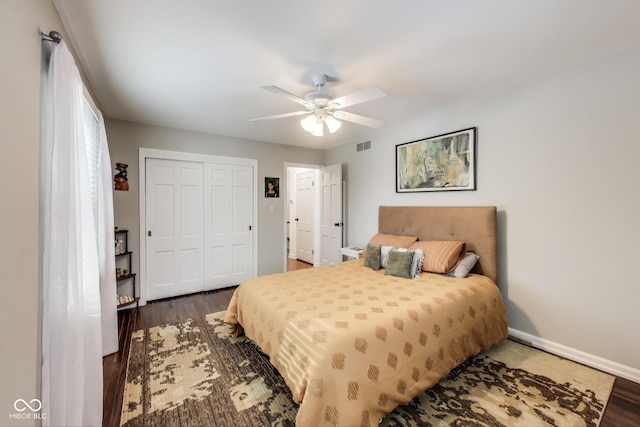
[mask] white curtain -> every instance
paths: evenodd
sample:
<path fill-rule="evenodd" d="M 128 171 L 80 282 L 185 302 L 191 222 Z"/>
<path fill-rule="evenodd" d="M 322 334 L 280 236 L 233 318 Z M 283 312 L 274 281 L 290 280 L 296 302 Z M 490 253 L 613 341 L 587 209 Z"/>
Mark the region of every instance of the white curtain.
<path fill-rule="evenodd" d="M 96 194 L 98 245 L 100 268 L 100 282 L 102 329 L 102 356 L 119 351 L 118 350 L 117 293 L 115 273 L 116 269 L 115 262 L 113 187 L 112 169 L 103 115 L 98 111 L 98 116 L 100 123 L 100 129 L 98 153 L 98 166 L 97 189 Z"/>
<path fill-rule="evenodd" d="M 106 227 L 113 233 L 113 212 L 96 215 L 94 211 L 96 204 L 106 209 L 108 194 L 98 192 L 105 200 L 93 200 L 89 176 L 92 171 L 88 160 L 83 127 L 83 87 L 78 70 L 66 45 L 62 42 L 54 47 L 50 62 L 49 73 L 47 117 L 48 128 L 45 133 L 43 172 L 45 176 L 43 278 L 43 317 L 42 340 L 43 357 L 42 378 L 42 413 L 46 415 L 43 426 L 100 426 L 102 421 L 102 329 L 100 288 L 101 272 L 106 275 L 106 268 L 114 268 L 104 257 L 113 258 L 113 238 L 108 242 Z"/>

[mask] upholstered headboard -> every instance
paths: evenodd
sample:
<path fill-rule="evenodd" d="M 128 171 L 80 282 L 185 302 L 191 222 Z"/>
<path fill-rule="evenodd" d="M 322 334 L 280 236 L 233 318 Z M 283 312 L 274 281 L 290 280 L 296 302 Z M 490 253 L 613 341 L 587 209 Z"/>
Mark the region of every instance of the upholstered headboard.
<path fill-rule="evenodd" d="M 465 241 L 467 250 L 474 252 L 481 257 L 472 272 L 487 276 L 497 283 L 497 248 L 496 225 L 496 207 L 434 207 L 412 206 L 403 207 L 389 206 L 379 206 L 379 225 L 378 229 L 380 233 L 416 236 L 423 241 L 446 240 Z"/>

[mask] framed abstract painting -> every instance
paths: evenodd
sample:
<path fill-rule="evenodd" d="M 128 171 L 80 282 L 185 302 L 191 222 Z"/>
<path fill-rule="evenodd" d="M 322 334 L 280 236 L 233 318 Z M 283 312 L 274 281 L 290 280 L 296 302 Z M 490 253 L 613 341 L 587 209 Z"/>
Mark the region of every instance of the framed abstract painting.
<path fill-rule="evenodd" d="M 396 146 L 396 192 L 401 193 L 447 191 L 476 190 L 476 128 L 474 127 L 401 144 Z"/>

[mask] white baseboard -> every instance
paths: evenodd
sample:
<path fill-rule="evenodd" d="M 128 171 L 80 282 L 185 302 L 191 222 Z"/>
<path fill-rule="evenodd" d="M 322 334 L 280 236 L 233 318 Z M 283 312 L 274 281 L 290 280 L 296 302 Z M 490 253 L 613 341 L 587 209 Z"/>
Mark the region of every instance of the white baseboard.
<path fill-rule="evenodd" d="M 512 328 L 508 328 L 509 335 L 534 347 L 565 358 L 600 370 L 616 376 L 640 383 L 640 369 L 635 368 L 625 365 L 568 347 Z"/>

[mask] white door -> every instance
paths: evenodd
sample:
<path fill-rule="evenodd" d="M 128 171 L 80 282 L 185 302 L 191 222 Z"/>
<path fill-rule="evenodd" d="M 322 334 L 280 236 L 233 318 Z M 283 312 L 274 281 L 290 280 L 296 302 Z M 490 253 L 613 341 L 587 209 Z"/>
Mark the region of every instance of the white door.
<path fill-rule="evenodd" d="M 314 207 L 314 179 L 316 175 L 316 171 L 309 171 L 296 174 L 296 215 L 294 219 L 296 230 L 296 259 L 313 264 L 313 251 L 314 237 L 313 233 Z"/>
<path fill-rule="evenodd" d="M 203 290 L 203 167 L 202 163 L 183 161 L 155 159 L 148 158 L 146 162 L 146 255 L 147 299 L 152 300 L 197 292 Z"/>
<path fill-rule="evenodd" d="M 320 224 L 320 266 L 325 265 L 334 264 L 342 261 L 341 253 L 343 229 L 342 206 L 342 164 L 336 164 L 320 169 L 320 209 L 321 213 Z"/>
<path fill-rule="evenodd" d="M 254 210 L 253 205 L 254 181 L 253 168 L 249 166 L 217 164 L 204 164 L 204 184 L 205 188 L 204 205 L 205 210 L 204 238 L 205 242 L 204 253 L 204 290 L 210 290 L 239 284 L 245 280 L 253 277 L 253 239 L 254 233 L 253 214 Z"/>

